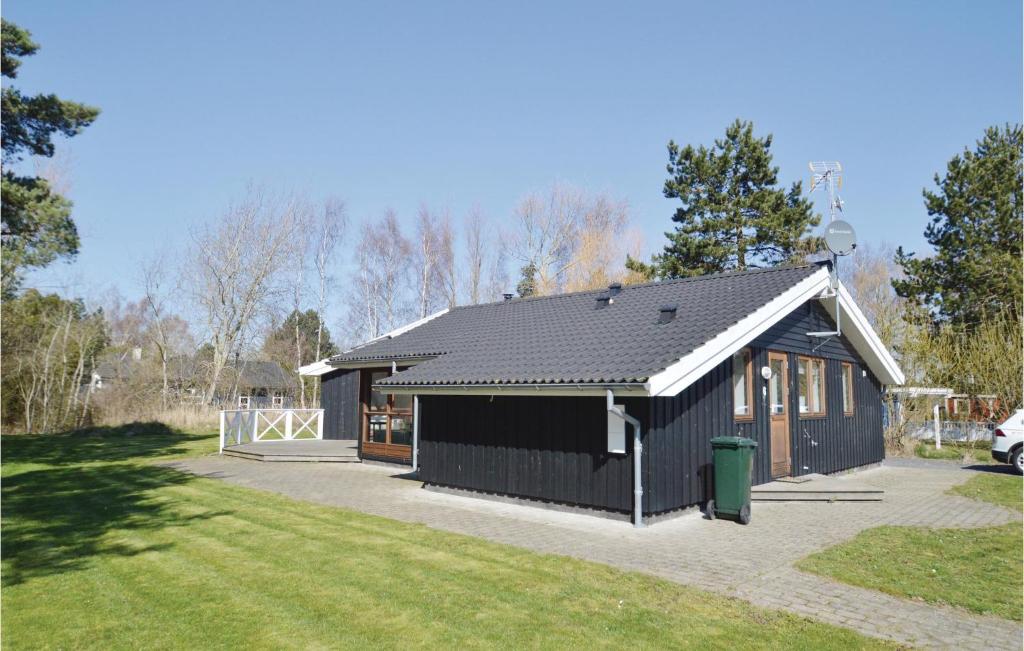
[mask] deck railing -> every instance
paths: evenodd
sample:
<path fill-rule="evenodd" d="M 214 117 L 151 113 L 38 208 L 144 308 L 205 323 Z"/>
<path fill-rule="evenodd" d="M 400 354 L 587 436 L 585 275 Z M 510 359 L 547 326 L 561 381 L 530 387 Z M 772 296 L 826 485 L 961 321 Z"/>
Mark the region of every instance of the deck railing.
<path fill-rule="evenodd" d="M 227 446 L 251 442 L 275 440 L 323 439 L 323 409 L 273 408 L 258 408 L 256 409 L 220 410 L 220 452 Z"/>

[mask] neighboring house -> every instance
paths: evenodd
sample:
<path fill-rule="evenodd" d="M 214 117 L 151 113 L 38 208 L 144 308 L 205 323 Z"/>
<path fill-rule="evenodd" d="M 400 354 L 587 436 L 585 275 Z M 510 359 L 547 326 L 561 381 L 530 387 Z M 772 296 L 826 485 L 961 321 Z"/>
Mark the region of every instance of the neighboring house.
<path fill-rule="evenodd" d="M 321 376 L 324 438 L 357 439 L 361 458 L 417 465 L 419 478 L 428 484 L 626 513 L 640 511 L 646 517 L 704 503 L 711 492 L 711 437 L 739 434 L 758 441 L 753 478 L 755 485 L 789 475 L 835 472 L 883 460 L 882 388 L 903 383 L 903 374 L 843 287 L 834 293 L 828 267 L 819 264 L 732 273 L 455 308 L 431 316 L 371 342 L 300 369 L 303 374 Z M 621 413 L 640 421 L 640 433 L 624 425 Z M 829 336 L 838 308 L 843 334 Z M 640 452 L 639 473 L 633 471 L 636 452 Z"/>
<path fill-rule="evenodd" d="M 291 407 L 298 385 L 295 374 L 286 370 L 277 362 L 257 360 L 235 360 L 224 367 L 215 400 L 222 403 L 229 402 L 241 409 Z M 129 383 L 143 373 L 143 362 L 150 365 L 150 381 L 159 381 L 159 362 L 151 359 L 144 362 L 141 348 L 135 348 L 125 352 L 109 353 L 98 361 L 90 382 L 89 391 L 107 390 L 115 386 Z M 168 382 L 171 392 L 179 397 L 200 400 L 207 381 L 207 369 L 192 356 L 175 356 L 168 360 Z"/>
<path fill-rule="evenodd" d="M 985 423 L 994 423 L 1003 421 L 1009 414 L 1003 407 L 1000 400 L 994 395 L 979 394 L 973 397 L 966 394 L 954 394 L 949 395 L 946 400 L 946 413 L 949 420 Z"/>
<path fill-rule="evenodd" d="M 224 373 L 234 378 L 234 391 L 237 396 L 238 408 L 245 409 L 257 407 L 266 408 L 275 408 L 290 407 L 298 384 L 293 372 L 287 372 L 278 362 L 268 361 L 250 361 L 239 361 L 225 368 Z"/>
<path fill-rule="evenodd" d="M 107 353 L 99 358 L 92 372 L 89 384 L 89 391 L 95 391 L 129 381 L 136 372 L 142 358 L 142 348 L 136 347 L 126 351 Z"/>

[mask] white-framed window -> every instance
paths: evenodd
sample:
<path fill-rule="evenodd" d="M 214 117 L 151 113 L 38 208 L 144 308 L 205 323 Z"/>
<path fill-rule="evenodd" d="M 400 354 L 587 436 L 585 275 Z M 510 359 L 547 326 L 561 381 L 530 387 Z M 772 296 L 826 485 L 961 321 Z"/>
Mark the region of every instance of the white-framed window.
<path fill-rule="evenodd" d="M 734 403 L 734 419 L 738 421 L 753 419 L 753 406 L 751 364 L 751 352 L 748 348 L 735 352 L 732 358 L 733 362 L 733 375 L 732 380 Z"/>
<path fill-rule="evenodd" d="M 826 416 L 825 395 L 825 361 L 819 358 L 802 357 L 798 358 L 798 391 L 800 416 L 813 417 Z"/>
<path fill-rule="evenodd" d="M 843 409 L 844 415 L 850 416 L 854 414 L 855 403 L 854 402 L 853 369 L 850 363 L 843 362 L 842 365 L 842 383 Z"/>
<path fill-rule="evenodd" d="M 251 400 L 250 401 L 250 396 L 239 396 L 238 401 L 238 409 L 249 409 Z"/>
<path fill-rule="evenodd" d="M 617 415 L 609 411 L 607 414 L 607 448 L 609 453 L 622 454 L 626 454 L 626 422 Z M 625 405 L 616 403 L 615 407 L 625 413 Z"/>

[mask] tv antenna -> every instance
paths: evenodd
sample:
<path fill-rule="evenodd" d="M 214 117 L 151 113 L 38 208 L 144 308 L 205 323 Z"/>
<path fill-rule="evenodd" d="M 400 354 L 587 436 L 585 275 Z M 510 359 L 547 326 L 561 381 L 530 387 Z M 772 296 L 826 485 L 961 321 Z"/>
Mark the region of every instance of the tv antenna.
<path fill-rule="evenodd" d="M 813 332 L 806 333 L 809 337 L 820 338 L 821 342 L 812 350 L 817 350 L 830 339 L 841 335 L 837 266 L 839 257 L 852 254 L 857 245 L 855 231 L 850 223 L 837 218 L 837 212 L 842 214 L 844 203 L 837 191 L 842 188 L 842 165 L 837 161 L 813 161 L 808 164 L 812 174 L 809 194 L 821 186 L 827 192 L 830 218 L 823 237 L 826 246 L 832 254 L 830 290 L 835 301 L 835 317 L 836 327 L 835 331 Z"/>
<path fill-rule="evenodd" d="M 808 166 L 812 174 L 809 193 L 813 193 L 818 187 L 824 187 L 828 193 L 830 221 L 835 221 L 837 211 L 841 213 L 843 209 L 843 202 L 837 191 L 842 188 L 842 165 L 837 161 L 810 161 Z"/>

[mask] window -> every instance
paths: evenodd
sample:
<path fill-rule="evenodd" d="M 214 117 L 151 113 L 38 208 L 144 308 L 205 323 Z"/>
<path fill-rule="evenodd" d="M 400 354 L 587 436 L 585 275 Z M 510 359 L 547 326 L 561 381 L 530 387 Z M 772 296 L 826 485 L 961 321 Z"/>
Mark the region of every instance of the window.
<path fill-rule="evenodd" d="M 363 450 L 372 455 L 405 459 L 411 458 L 411 449 L 413 429 L 413 404 L 411 395 L 395 394 L 386 394 L 373 389 L 373 385 L 391 375 L 390 370 L 378 370 L 361 371 L 363 411 Z"/>
<path fill-rule="evenodd" d="M 751 375 L 751 353 L 749 349 L 744 349 L 733 354 L 733 378 L 734 420 L 753 420 L 752 382 Z"/>
<path fill-rule="evenodd" d="M 843 410 L 845 416 L 853 415 L 854 411 L 853 371 L 851 363 L 842 363 L 842 376 Z"/>
<path fill-rule="evenodd" d="M 824 416 L 826 412 L 825 407 L 825 364 L 824 360 L 816 358 L 800 357 L 798 361 L 798 379 L 799 409 L 801 416 Z"/>

